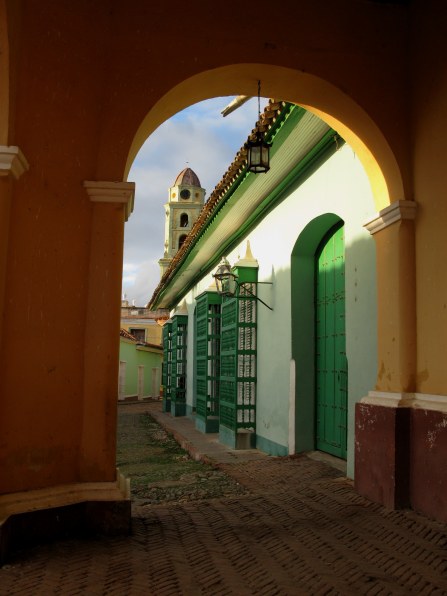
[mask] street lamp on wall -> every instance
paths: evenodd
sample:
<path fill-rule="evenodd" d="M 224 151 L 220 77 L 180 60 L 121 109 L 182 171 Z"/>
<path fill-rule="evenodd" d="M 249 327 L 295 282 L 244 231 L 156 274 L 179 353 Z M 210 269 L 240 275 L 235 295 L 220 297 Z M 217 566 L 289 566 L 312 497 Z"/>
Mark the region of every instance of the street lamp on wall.
<path fill-rule="evenodd" d="M 263 134 L 256 125 L 256 135 L 254 141 L 248 140 L 245 146 L 247 150 L 247 170 L 254 173 L 266 173 L 270 168 L 270 150 L 271 144 L 266 142 Z M 260 120 L 260 98 L 261 84 L 258 80 L 258 120 Z"/>
<path fill-rule="evenodd" d="M 227 259 L 223 258 L 221 263 L 218 267 L 215 274 L 213 274 L 215 281 L 218 294 L 224 296 L 234 296 L 237 288 L 237 276 L 232 272 L 231 267 Z"/>
<path fill-rule="evenodd" d="M 230 265 L 227 259 L 223 258 L 221 263 L 218 267 L 215 274 L 213 274 L 215 281 L 218 294 L 227 297 L 239 297 L 239 289 L 242 288 L 250 295 L 269 309 L 272 310 L 274 309 L 271 307 L 251 291 L 250 287 L 251 283 L 258 284 L 272 285 L 272 282 L 244 282 L 240 283 L 238 280 L 238 276 L 233 273 Z"/>

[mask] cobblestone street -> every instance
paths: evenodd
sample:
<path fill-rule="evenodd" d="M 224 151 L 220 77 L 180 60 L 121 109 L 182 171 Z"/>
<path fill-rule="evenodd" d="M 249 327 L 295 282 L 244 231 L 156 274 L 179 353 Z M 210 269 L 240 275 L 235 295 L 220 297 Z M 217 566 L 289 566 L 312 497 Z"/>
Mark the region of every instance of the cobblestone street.
<path fill-rule="evenodd" d="M 410 511 L 390 511 L 359 496 L 340 471 L 305 456 L 288 458 L 256 457 L 217 464 L 220 472 L 224 472 L 243 488 L 242 494 L 225 494 L 217 497 L 145 505 L 144 500 L 134 507 L 131 536 L 115 538 L 94 538 L 87 540 L 68 540 L 38 547 L 19 554 L 0 570 L 0 595 L 140 595 L 169 596 L 177 594 L 194 595 L 291 595 L 338 594 L 342 595 L 375 594 L 447 594 L 447 527 Z M 132 412 L 141 416 L 149 408 L 139 404 Z M 133 406 L 120 408 L 120 417 L 126 416 Z M 156 419 L 169 423 L 169 416 L 158 413 Z M 185 419 L 175 424 L 191 425 L 191 421 Z"/>

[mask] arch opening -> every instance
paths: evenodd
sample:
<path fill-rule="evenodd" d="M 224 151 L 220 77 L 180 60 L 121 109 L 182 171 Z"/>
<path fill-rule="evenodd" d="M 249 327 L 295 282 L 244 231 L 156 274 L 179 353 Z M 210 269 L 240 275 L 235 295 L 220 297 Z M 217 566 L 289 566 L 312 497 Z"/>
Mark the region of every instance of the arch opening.
<path fill-rule="evenodd" d="M 381 210 L 393 202 L 405 198 L 404 182 L 399 164 L 384 134 L 373 119 L 356 101 L 333 84 L 314 75 L 278 66 L 261 64 L 240 64 L 213 69 L 193 76 L 176 85 L 153 106 L 143 119 L 133 138 L 127 157 L 124 175 L 127 178 L 130 167 L 143 143 L 160 124 L 184 108 L 203 100 L 215 97 L 242 94 L 256 96 L 257 81 L 262 80 L 262 96 L 272 97 L 300 105 L 309 111 L 316 114 L 339 133 L 357 154 L 369 178 L 377 210 Z"/>
<path fill-rule="evenodd" d="M 9 63 L 10 59 L 7 11 L 5 0 L 1 0 L 0 3 L 0 145 L 8 145 L 9 119 L 9 100 L 10 89 L 9 78 Z"/>

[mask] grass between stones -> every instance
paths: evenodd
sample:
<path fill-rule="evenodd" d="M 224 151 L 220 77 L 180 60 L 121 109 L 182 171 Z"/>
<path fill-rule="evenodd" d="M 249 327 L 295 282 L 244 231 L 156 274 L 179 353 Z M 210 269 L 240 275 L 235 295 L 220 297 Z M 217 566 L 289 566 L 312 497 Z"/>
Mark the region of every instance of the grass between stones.
<path fill-rule="evenodd" d="M 173 437 L 169 434 L 147 413 L 120 413 L 118 420 L 117 453 L 117 465 L 122 473 L 131 479 L 131 497 L 134 504 L 139 506 L 206 499 L 246 493 L 244 488 L 222 471 L 201 462 L 194 461 L 185 450 L 180 447 Z"/>

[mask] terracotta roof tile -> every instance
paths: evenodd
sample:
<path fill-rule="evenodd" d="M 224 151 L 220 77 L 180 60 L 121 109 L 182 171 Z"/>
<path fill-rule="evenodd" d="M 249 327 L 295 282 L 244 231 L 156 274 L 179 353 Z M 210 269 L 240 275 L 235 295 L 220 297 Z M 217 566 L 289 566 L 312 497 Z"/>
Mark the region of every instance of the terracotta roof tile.
<path fill-rule="evenodd" d="M 194 171 L 191 168 L 187 167 L 179 173 L 174 183 L 174 186 L 183 185 L 189 185 L 194 186 L 201 187 L 201 185 L 198 177 Z"/>
<path fill-rule="evenodd" d="M 122 328 L 120 330 L 120 337 L 122 337 L 130 340 L 137 341 L 135 337 L 126 330 Z"/>

